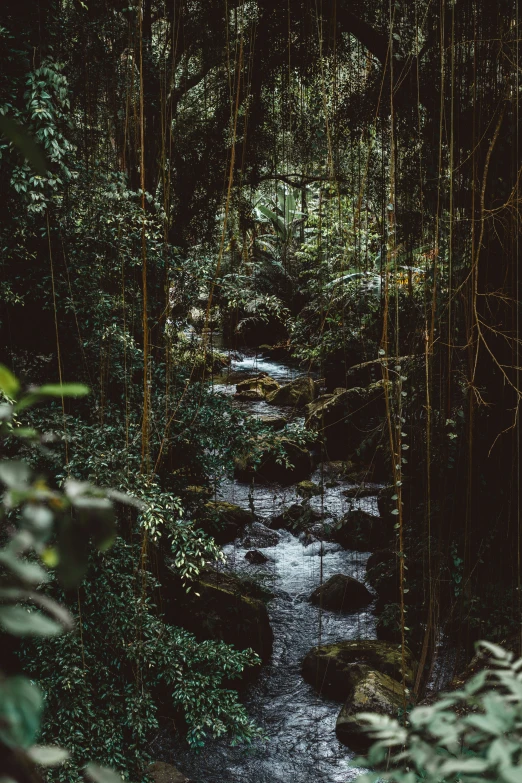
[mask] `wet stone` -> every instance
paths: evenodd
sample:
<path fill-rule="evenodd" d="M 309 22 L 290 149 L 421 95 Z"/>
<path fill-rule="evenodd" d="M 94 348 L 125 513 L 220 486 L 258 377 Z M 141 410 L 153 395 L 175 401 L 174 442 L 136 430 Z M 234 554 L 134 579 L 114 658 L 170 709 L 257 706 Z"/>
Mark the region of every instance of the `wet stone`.
<path fill-rule="evenodd" d="M 245 559 L 255 565 L 261 565 L 269 562 L 269 558 L 264 555 L 263 553 L 258 550 L 251 550 L 245 553 Z"/>
<path fill-rule="evenodd" d="M 275 531 L 258 522 L 254 522 L 249 529 L 242 543 L 245 548 L 263 548 L 275 546 L 280 542 L 280 535 Z"/>
<path fill-rule="evenodd" d="M 189 779 L 184 775 L 174 766 L 165 762 L 156 761 L 149 766 L 148 772 L 153 783 L 190 783 Z"/>
<path fill-rule="evenodd" d="M 335 610 L 348 613 L 354 612 L 367 606 L 372 602 L 373 597 L 365 585 L 352 577 L 342 574 L 335 574 L 322 585 L 315 590 L 310 597 L 311 602 L 318 605 L 327 610 Z"/>

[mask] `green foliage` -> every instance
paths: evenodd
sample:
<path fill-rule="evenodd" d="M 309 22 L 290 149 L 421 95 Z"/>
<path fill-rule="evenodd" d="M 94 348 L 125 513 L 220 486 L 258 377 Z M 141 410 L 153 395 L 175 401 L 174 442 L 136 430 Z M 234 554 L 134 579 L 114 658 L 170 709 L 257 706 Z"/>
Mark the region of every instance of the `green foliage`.
<path fill-rule="evenodd" d="M 512 653 L 488 642 L 480 642 L 478 647 L 489 654 L 488 668 L 481 670 L 460 689 L 442 695 L 431 706 L 418 706 L 411 711 L 405 727 L 392 718 L 370 714 L 360 714 L 367 724 L 367 730 L 375 740 L 366 759 L 358 759 L 355 763 L 375 769 L 358 779 L 363 783 L 389 780 L 398 783 L 414 783 L 421 780 L 427 783 L 478 783 L 485 780 L 500 783 L 518 783 L 522 777 L 522 659 L 516 659 Z"/>
<path fill-rule="evenodd" d="M 71 751 L 71 758 L 55 775 L 60 782 L 74 779 L 83 765 L 91 758 L 115 768 L 134 779 L 141 779 L 149 757 L 148 745 L 161 713 L 184 715 L 187 727 L 187 741 L 196 749 L 209 737 L 229 733 L 234 737 L 249 740 L 259 735 L 239 703 L 236 693 L 223 687 L 223 679 L 240 675 L 244 668 L 259 661 L 251 651 L 239 652 L 222 643 L 210 641 L 197 643 L 192 634 L 164 623 L 156 602 L 160 585 L 150 570 L 151 566 L 139 543 L 128 543 L 118 537 L 110 554 L 93 556 L 87 577 L 76 598 L 68 603 L 78 631 L 53 642 L 26 644 L 23 659 L 25 667 L 38 673 L 38 683 L 45 693 L 44 739 L 56 741 Z"/>
<path fill-rule="evenodd" d="M 17 637 L 33 637 L 45 645 L 73 627 L 73 616 L 63 605 L 39 589 L 51 581 L 53 575 L 43 567 L 52 561 L 64 584 L 76 587 L 84 574 L 91 542 L 101 550 L 109 548 L 114 537 L 114 520 L 113 505 L 106 492 L 88 484 L 67 480 L 63 493 L 50 488 L 41 476 L 34 476 L 29 466 L 23 461 L 2 459 L 0 463 L 0 480 L 4 487 L 0 511 L 0 519 L 17 525 L 0 551 L 0 625 L 5 634 Z M 35 746 L 34 742 L 40 733 L 44 691 L 24 676 L 5 676 L 0 671 L 0 744 L 17 753 L 21 766 L 32 761 L 46 767 L 56 766 L 67 760 L 69 753 L 61 748 Z M 6 401 L 1 404 L 0 436 L 3 441 L 14 434 L 32 443 L 40 439 L 37 431 L 18 426 L 17 413 L 48 397 L 84 396 L 90 390 L 81 384 L 64 384 L 36 387 L 21 395 L 19 380 L 5 367 L 0 364 L 0 391 Z M 129 500 L 120 492 L 119 500 Z"/>
<path fill-rule="evenodd" d="M 151 734 L 158 726 L 158 706 L 183 717 L 188 742 L 197 749 L 209 737 L 229 733 L 235 741 L 251 739 L 260 735 L 240 704 L 236 692 L 224 687 L 224 681 L 239 676 L 244 668 L 260 662 L 252 651 L 241 652 L 219 642 L 197 642 L 191 634 L 164 623 L 158 600 L 161 584 L 153 574 L 144 542 L 148 540 L 166 568 L 168 562 L 188 588 L 207 563 L 223 558 L 217 545 L 188 518 L 181 497 L 163 489 L 157 478 L 144 476 L 139 469 L 139 456 L 134 448 L 118 448 L 125 445 L 125 428 L 116 416 L 112 427 L 109 410 L 105 430 L 67 416 L 69 459 L 66 472 L 58 476 L 64 490 L 54 489 L 34 469 L 42 464 L 62 466 L 63 454 L 50 452 L 37 428 L 20 425 L 21 412 L 37 426 L 64 428 L 59 406 L 47 411 L 29 410 L 38 402 L 48 399 L 83 396 L 89 390 L 81 384 L 46 384 L 22 394 L 20 383 L 6 367 L 0 367 L 0 387 L 7 401 L 2 406 L 2 433 L 5 445 L 25 456 L 27 461 L 11 459 L 0 462 L 0 480 L 4 483 L 3 512 L 18 529 L 0 553 L 0 568 L 5 571 L 0 592 L 0 623 L 7 633 L 35 638 L 25 642 L 22 658 L 25 669 L 32 672 L 32 682 L 20 676 L 1 680 L 0 715 L 6 720 L 1 741 L 24 748 L 40 763 L 57 769 L 47 774 L 58 781 L 75 779 L 91 757 L 137 779 L 144 774 Z M 202 425 L 213 458 L 201 463 L 200 472 L 222 465 L 225 453 L 225 434 L 210 430 L 206 421 Z M 116 539 L 112 500 L 125 500 L 128 509 L 120 524 L 130 529 L 125 539 Z M 38 736 L 68 748 L 68 754 L 32 746 Z M 193 420 L 201 405 L 201 389 L 198 402 L 189 396 L 185 415 Z M 231 413 L 227 401 L 212 398 L 216 405 Z M 96 489 L 94 481 L 114 486 L 109 490 Z M 63 589 L 79 587 L 75 598 Z M 94 544 L 99 553 L 88 556 Z M 125 494 L 132 488 L 133 500 Z M 27 602 L 37 608 L 28 611 Z"/>

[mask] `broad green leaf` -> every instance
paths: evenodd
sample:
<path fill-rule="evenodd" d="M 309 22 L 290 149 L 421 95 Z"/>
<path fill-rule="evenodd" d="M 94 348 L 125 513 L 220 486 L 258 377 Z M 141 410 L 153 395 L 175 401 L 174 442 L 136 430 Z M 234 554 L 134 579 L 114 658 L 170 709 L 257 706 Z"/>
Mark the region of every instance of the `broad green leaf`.
<path fill-rule="evenodd" d="M 12 552 L 5 550 L 0 552 L 0 563 L 6 567 L 21 580 L 30 584 L 37 585 L 48 581 L 48 574 L 36 563 L 20 559 Z"/>
<path fill-rule="evenodd" d="M 32 533 L 38 541 L 45 541 L 48 537 L 51 531 L 53 520 L 53 514 L 47 506 L 31 503 L 25 505 L 23 511 L 23 516 L 26 526 L 30 528 Z"/>
<path fill-rule="evenodd" d="M 19 489 L 26 486 L 30 477 L 30 470 L 28 466 L 25 462 L 12 460 L 2 460 L 0 463 L 0 479 L 9 489 Z"/>
<path fill-rule="evenodd" d="M 32 391 L 36 394 L 44 396 L 65 397 L 79 397 L 88 395 L 90 393 L 90 389 L 86 385 L 79 383 L 70 383 L 66 384 L 46 384 Z"/>
<path fill-rule="evenodd" d="M 472 726 L 488 734 L 498 735 L 502 734 L 505 728 L 503 722 L 499 721 L 496 717 L 490 714 L 486 715 L 476 714 L 478 715 L 469 715 L 464 720 L 467 725 Z"/>
<path fill-rule="evenodd" d="M 135 507 L 142 511 L 146 510 L 147 506 L 143 501 L 129 494 L 117 490 L 111 489 L 106 490 L 107 497 L 111 499 L 110 500 Z"/>
<path fill-rule="evenodd" d="M 27 408 L 41 401 L 41 397 L 37 394 L 31 392 L 21 397 L 14 407 L 14 411 L 18 412 Z"/>
<path fill-rule="evenodd" d="M 505 650 L 501 647 L 495 644 L 488 641 L 478 641 L 475 646 L 478 651 L 480 648 L 484 648 L 490 652 L 496 659 L 501 660 L 512 660 L 513 654 Z"/>
<path fill-rule="evenodd" d="M 0 606 L 0 625 L 9 633 L 16 636 L 37 636 L 42 637 L 55 636 L 63 632 L 63 626 L 39 612 L 29 610 L 21 606 Z"/>
<path fill-rule="evenodd" d="M 1 364 L 0 365 L 0 389 L 8 398 L 15 398 L 20 389 L 20 385 L 17 379 L 8 368 Z"/>
<path fill-rule="evenodd" d="M 440 770 L 443 775 L 450 775 L 456 773 L 478 773 L 483 772 L 488 769 L 489 765 L 487 760 L 479 758 L 462 758 L 452 759 L 447 761 L 441 765 Z"/>
<path fill-rule="evenodd" d="M 31 165 L 40 176 L 45 176 L 47 169 L 45 158 L 43 152 L 39 146 L 22 125 L 12 118 L 2 115 L 0 117 L 0 130 L 20 151 L 24 157 Z"/>
<path fill-rule="evenodd" d="M 505 783 L 522 783 L 522 766 L 510 766 L 508 767 L 504 767 L 500 769 L 500 777 L 502 781 L 505 781 Z"/>
<path fill-rule="evenodd" d="M 20 676 L 15 676 L 0 681 L 0 740 L 10 747 L 20 746 L 25 747 L 32 745 L 38 733 L 40 726 L 40 720 L 43 704 L 43 696 L 38 687 L 30 682 L 27 678 Z"/>
<path fill-rule="evenodd" d="M 95 783 L 122 783 L 122 776 L 113 770 L 90 762 L 85 769 L 87 776 Z"/>
<path fill-rule="evenodd" d="M 488 749 L 487 754 L 488 758 L 492 764 L 502 766 L 511 766 L 511 761 L 512 749 L 507 741 L 503 738 L 496 738 L 491 744 Z"/>
<path fill-rule="evenodd" d="M 70 613 L 64 606 L 48 596 L 40 592 L 33 591 L 33 592 L 28 593 L 27 598 L 33 602 L 34 604 L 43 609 L 56 620 L 58 621 L 64 630 L 71 630 L 74 626 L 74 621 L 72 616 Z"/>
<path fill-rule="evenodd" d="M 470 680 L 466 684 L 464 688 L 465 693 L 469 695 L 475 694 L 478 691 L 484 686 L 487 680 L 489 674 L 488 670 L 483 670 L 478 673 Z"/>
<path fill-rule="evenodd" d="M 58 565 L 59 561 L 59 553 L 55 547 L 46 547 L 41 554 L 41 558 L 45 565 L 50 568 L 54 568 Z"/>
<path fill-rule="evenodd" d="M 13 410 L 13 406 L 8 403 L 0 403 L 0 421 L 10 421 L 12 418 Z"/>
<path fill-rule="evenodd" d="M 38 436 L 38 432 L 34 428 L 26 427 L 13 428 L 12 435 L 18 438 L 29 439 L 34 439 Z"/>
<path fill-rule="evenodd" d="M 34 745 L 27 750 L 27 752 L 30 758 L 37 764 L 43 767 L 55 767 L 60 765 L 69 758 L 70 754 L 67 750 L 58 746 L 50 746 Z"/>
<path fill-rule="evenodd" d="M 65 488 L 65 493 L 70 500 L 74 502 L 78 498 L 85 496 L 88 491 L 92 490 L 92 485 L 88 482 L 82 481 L 78 481 L 75 479 L 69 478 L 65 481 L 64 490 Z"/>
<path fill-rule="evenodd" d="M 263 205 L 259 205 L 257 208 L 258 210 L 262 215 L 270 220 L 275 223 L 276 222 L 278 217 L 276 213 L 275 213 L 267 207 Z"/>

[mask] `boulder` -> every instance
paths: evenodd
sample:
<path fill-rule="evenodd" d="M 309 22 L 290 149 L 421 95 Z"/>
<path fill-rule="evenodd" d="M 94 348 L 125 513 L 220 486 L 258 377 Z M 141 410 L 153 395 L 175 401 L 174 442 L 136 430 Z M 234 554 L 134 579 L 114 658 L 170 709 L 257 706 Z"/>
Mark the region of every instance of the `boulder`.
<path fill-rule="evenodd" d="M 264 426 L 276 431 L 283 430 L 287 423 L 288 423 L 288 419 L 283 416 L 271 415 L 263 415 L 258 417 L 258 421 Z"/>
<path fill-rule="evenodd" d="M 367 750 L 374 740 L 370 736 L 364 729 L 365 724 L 357 718 L 357 714 L 363 712 L 372 712 L 393 717 L 397 717 L 399 709 L 404 707 L 405 697 L 402 684 L 389 676 L 380 672 L 365 667 L 361 667 L 358 678 L 354 681 L 347 700 L 340 712 L 336 724 L 336 735 L 340 742 L 354 750 L 361 752 Z"/>
<path fill-rule="evenodd" d="M 239 402 L 253 402 L 262 401 L 265 399 L 265 395 L 257 389 L 248 389 L 234 394 L 234 399 Z"/>
<path fill-rule="evenodd" d="M 387 521 L 378 516 L 370 514 L 362 509 L 356 508 L 349 511 L 340 521 L 332 534 L 332 538 L 346 548 L 357 551 L 370 551 L 389 543 L 393 535 L 393 526 Z"/>
<path fill-rule="evenodd" d="M 314 590 L 310 597 L 312 603 L 320 606 L 324 609 L 348 613 L 356 611 L 369 605 L 373 599 L 372 595 L 363 583 L 349 576 L 342 574 L 336 574 L 331 577 L 322 585 Z"/>
<path fill-rule="evenodd" d="M 172 570 L 169 584 L 163 584 L 162 595 L 165 612 L 165 618 L 168 623 L 181 626 L 194 634 L 198 640 L 212 639 L 232 644 L 239 649 L 253 648 L 264 662 L 268 660 L 272 652 L 273 636 L 264 599 L 268 597 L 266 592 L 232 574 L 208 569 L 193 583 L 191 591 L 187 593 L 176 574 Z"/>
<path fill-rule="evenodd" d="M 312 468 L 312 459 L 309 451 L 288 438 L 282 437 L 280 441 L 291 467 L 277 461 L 277 456 L 272 450 L 268 450 L 262 454 L 258 465 L 254 466 L 252 459 L 248 454 L 235 460 L 235 477 L 243 481 L 250 481 L 254 475 L 261 481 L 276 482 L 286 485 L 291 484 L 310 475 Z"/>
<path fill-rule="evenodd" d="M 316 385 L 310 376 L 302 376 L 281 387 L 277 390 L 270 393 L 267 397 L 267 402 L 274 405 L 289 406 L 301 408 L 310 403 L 316 398 Z"/>
<path fill-rule="evenodd" d="M 258 373 L 256 376 L 242 380 L 236 386 L 237 391 L 241 391 L 259 387 L 268 393 L 276 390 L 280 388 L 279 383 L 272 378 L 266 373 Z"/>
<path fill-rule="evenodd" d="M 260 565 L 264 564 L 270 560 L 263 553 L 258 550 L 250 550 L 245 555 L 245 559 L 252 564 L 256 565 Z"/>
<path fill-rule="evenodd" d="M 275 546 L 280 542 L 280 535 L 274 530 L 267 527 L 259 522 L 254 522 L 248 530 L 242 543 L 245 548 L 263 548 Z"/>
<path fill-rule="evenodd" d="M 312 497 L 321 495 L 321 487 L 317 484 L 309 480 L 303 480 L 297 484 L 296 489 L 297 494 L 303 498 L 308 499 Z"/>
<path fill-rule="evenodd" d="M 320 522 L 321 518 L 321 514 L 313 509 L 307 503 L 299 504 L 296 503 L 291 505 L 281 513 L 271 519 L 270 526 L 276 529 L 285 529 L 294 534 L 307 531 Z"/>
<path fill-rule="evenodd" d="M 307 418 L 310 418 L 311 415 L 317 411 L 320 411 L 326 408 L 328 404 L 335 399 L 337 395 L 330 393 L 325 393 L 318 396 L 315 400 L 310 403 L 306 405 L 305 412 Z M 310 424 L 311 428 L 313 426 Z"/>
<path fill-rule="evenodd" d="M 222 544 L 230 543 L 236 539 L 243 528 L 254 520 L 254 516 L 251 512 L 236 505 L 223 501 L 210 501 L 205 504 L 205 518 L 202 522 L 202 529 L 209 534 L 213 536 L 217 543 Z"/>
<path fill-rule="evenodd" d="M 272 378 L 266 374 L 262 373 L 254 377 L 243 380 L 236 384 L 236 396 L 250 392 L 254 392 L 259 395 L 262 400 L 270 393 L 277 391 L 280 387 L 278 383 Z"/>
<path fill-rule="evenodd" d="M 356 479 L 352 479 L 352 476 L 356 476 L 360 471 L 360 467 L 354 461 L 348 460 L 334 460 L 334 461 L 323 462 L 325 472 L 332 476 L 332 478 L 346 480 L 346 479 L 353 480 L 355 483 L 360 484 Z M 360 481 L 365 481 L 364 476 Z"/>
<path fill-rule="evenodd" d="M 153 783 L 190 783 L 189 779 L 184 776 L 177 768 L 165 762 L 156 761 L 150 765 L 147 771 Z"/>
<path fill-rule="evenodd" d="M 285 342 L 277 345 L 270 345 L 265 343 L 259 345 L 259 349 L 264 357 L 278 361 L 279 360 L 288 361 L 291 357 L 291 352 L 289 343 Z"/>
<path fill-rule="evenodd" d="M 359 670 L 358 666 L 362 664 L 402 682 L 402 657 L 400 645 L 378 640 L 359 640 L 340 641 L 333 644 L 314 647 L 306 655 L 302 664 L 302 674 L 304 679 L 325 695 L 336 700 L 343 700 L 347 699 L 354 684 L 354 678 Z M 405 650 L 405 671 L 407 684 L 412 685 L 414 676 L 414 662 L 410 650 Z"/>
<path fill-rule="evenodd" d="M 365 432 L 370 432 L 386 414 L 384 392 L 384 382 L 380 381 L 367 387 L 354 387 L 338 394 L 324 395 L 306 406 L 306 426 L 321 433 L 325 440 L 330 456 L 342 458 L 355 451 L 363 439 Z"/>

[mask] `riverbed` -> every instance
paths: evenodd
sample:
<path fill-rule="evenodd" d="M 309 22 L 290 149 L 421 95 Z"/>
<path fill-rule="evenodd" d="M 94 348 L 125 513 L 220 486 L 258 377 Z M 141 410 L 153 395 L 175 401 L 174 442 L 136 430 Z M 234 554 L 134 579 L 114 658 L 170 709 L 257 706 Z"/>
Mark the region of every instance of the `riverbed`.
<path fill-rule="evenodd" d="M 269 559 L 264 565 L 253 565 L 245 559 L 246 550 L 253 548 L 239 539 L 224 547 L 227 569 L 259 580 L 276 595 L 267 605 L 274 636 L 273 658 L 263 668 L 257 680 L 241 696 L 249 715 L 268 737 L 251 745 L 232 747 L 227 740 L 210 741 L 198 755 L 164 730 L 157 744 L 163 759 L 174 764 L 195 783 L 342 783 L 356 779 L 361 772 L 353 764 L 354 754 L 336 740 L 335 723 L 341 705 L 320 695 L 301 678 L 301 660 L 313 645 L 355 638 L 376 638 L 373 605 L 352 615 L 321 610 L 307 601 L 311 592 L 334 573 L 343 573 L 363 581 L 369 553 L 346 551 L 339 544 L 310 539 L 280 529 L 277 544 L 255 547 Z M 295 486 L 244 483 L 228 479 L 219 485 L 217 497 L 254 511 L 259 521 L 267 523 L 272 517 L 299 500 Z M 357 505 L 372 514 L 377 514 L 376 494 L 354 500 L 343 494 L 355 486 L 340 479 L 328 464 L 319 464 L 311 478 L 323 487 L 323 495 L 310 499 L 310 505 L 325 516 L 327 521 L 338 518 Z M 286 363 L 241 354 L 232 360 L 229 377 L 213 384 L 216 394 L 234 394 L 237 378 L 265 372 L 283 385 L 300 373 Z M 238 403 L 252 415 L 289 414 L 289 409 L 279 409 L 262 401 Z"/>

